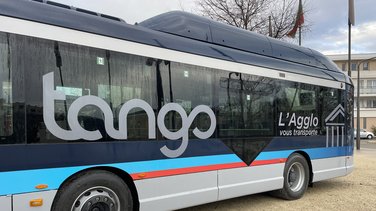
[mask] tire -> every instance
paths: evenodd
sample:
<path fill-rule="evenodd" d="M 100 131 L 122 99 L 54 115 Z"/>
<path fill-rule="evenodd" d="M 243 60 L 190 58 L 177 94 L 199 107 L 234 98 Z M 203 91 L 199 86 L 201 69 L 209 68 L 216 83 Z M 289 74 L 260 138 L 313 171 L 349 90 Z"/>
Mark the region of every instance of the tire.
<path fill-rule="evenodd" d="M 273 194 L 281 198 L 288 200 L 293 200 L 301 198 L 304 194 L 307 189 L 309 182 L 310 175 L 309 168 L 308 164 L 305 158 L 301 155 L 297 153 L 293 153 L 288 159 L 285 165 L 284 174 L 284 185 L 282 189 L 273 192 Z"/>
<path fill-rule="evenodd" d="M 367 138 L 368 139 L 372 139 L 374 137 L 372 135 L 368 135 Z"/>
<path fill-rule="evenodd" d="M 55 199 L 51 210 L 56 211 L 87 211 L 91 210 L 106 211 L 127 211 L 133 210 L 133 204 L 132 195 L 126 183 L 119 177 L 111 172 L 100 170 L 93 170 L 95 171 L 90 171 L 79 174 L 73 178 L 59 190 Z"/>

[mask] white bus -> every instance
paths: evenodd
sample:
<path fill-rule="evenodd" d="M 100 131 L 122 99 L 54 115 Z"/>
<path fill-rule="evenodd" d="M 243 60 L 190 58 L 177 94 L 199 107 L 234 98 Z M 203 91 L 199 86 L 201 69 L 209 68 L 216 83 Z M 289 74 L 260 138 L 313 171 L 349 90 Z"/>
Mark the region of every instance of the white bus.
<path fill-rule="evenodd" d="M 283 198 L 290 200 L 302 197 L 308 186 L 315 182 L 349 174 L 353 168 L 353 86 L 349 78 L 324 56 L 313 50 L 293 45 L 183 12 L 172 12 L 160 15 L 136 25 L 131 25 L 117 18 L 48 1 L 2 0 L 0 7 L 0 211 L 42 210 L 73 211 L 172 210 L 255 193 L 270 191 Z"/>

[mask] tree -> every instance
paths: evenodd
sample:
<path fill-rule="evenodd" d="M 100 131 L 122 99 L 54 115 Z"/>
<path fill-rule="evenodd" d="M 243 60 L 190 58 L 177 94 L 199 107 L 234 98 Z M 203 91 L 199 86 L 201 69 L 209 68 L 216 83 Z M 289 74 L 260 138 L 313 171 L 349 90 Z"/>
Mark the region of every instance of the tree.
<path fill-rule="evenodd" d="M 298 0 L 279 0 L 274 3 L 273 7 L 270 11 L 271 22 L 272 30 L 272 37 L 280 39 L 280 38 L 284 37 L 291 31 L 294 26 L 296 17 Z"/>
<path fill-rule="evenodd" d="M 256 31 L 263 27 L 265 23 L 265 19 L 262 15 L 263 11 L 267 9 L 270 0 L 202 0 L 197 2 L 200 8 L 203 15 L 215 20 L 222 22 L 241 28 L 252 31 Z"/>
<path fill-rule="evenodd" d="M 254 31 L 265 35 L 269 35 L 269 15 L 271 19 L 271 25 L 272 37 L 279 39 L 285 37 L 294 26 L 298 7 L 298 0 L 200 0 L 196 2 L 202 15 L 221 22 L 251 31 Z"/>

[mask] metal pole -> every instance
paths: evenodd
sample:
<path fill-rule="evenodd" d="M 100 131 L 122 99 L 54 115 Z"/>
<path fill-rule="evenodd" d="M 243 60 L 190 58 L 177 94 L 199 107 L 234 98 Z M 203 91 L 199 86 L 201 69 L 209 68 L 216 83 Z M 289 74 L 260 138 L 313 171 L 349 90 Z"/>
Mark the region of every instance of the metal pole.
<path fill-rule="evenodd" d="M 357 73 L 357 130 L 356 149 L 359 150 L 360 150 L 360 112 L 359 103 L 360 87 L 360 63 L 358 64 Z"/>
<path fill-rule="evenodd" d="M 359 62 L 357 66 L 357 126 L 356 143 L 356 149 L 359 150 L 360 150 L 360 109 L 359 105 L 360 93 L 360 65 L 364 62 L 370 61 L 371 60 L 376 59 L 376 57 L 371 57 L 373 58 L 366 59 Z"/>
<path fill-rule="evenodd" d="M 271 23 L 272 25 L 271 20 L 271 16 L 269 16 L 269 37 L 270 37 L 274 36 L 272 34 L 272 26 Z"/>
<path fill-rule="evenodd" d="M 299 46 L 301 46 L 301 26 L 299 26 Z"/>
<path fill-rule="evenodd" d="M 349 20 L 348 27 L 348 76 L 351 77 L 351 24 Z"/>

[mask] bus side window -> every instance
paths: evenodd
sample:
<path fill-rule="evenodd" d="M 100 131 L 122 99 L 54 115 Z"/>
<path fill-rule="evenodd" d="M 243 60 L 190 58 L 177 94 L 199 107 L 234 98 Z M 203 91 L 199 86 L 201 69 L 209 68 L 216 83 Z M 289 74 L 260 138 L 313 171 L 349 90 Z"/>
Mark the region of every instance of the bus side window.
<path fill-rule="evenodd" d="M 265 137 L 274 135 L 273 118 L 273 104 L 275 83 L 273 79 L 268 79 L 261 77 L 233 72 L 233 73 L 221 74 L 219 81 L 219 121 L 220 136 L 223 137 L 258 137 L 263 136 Z"/>
<path fill-rule="evenodd" d="M 17 59 L 18 50 L 14 35 L 0 32 L 0 144 L 7 144 L 24 143 L 25 139 L 25 132 L 24 125 L 25 127 L 24 108 L 24 83 L 23 70 L 18 68 L 20 63 Z"/>
<path fill-rule="evenodd" d="M 162 83 L 162 90 L 161 99 L 162 105 L 173 102 L 179 104 L 185 111 L 188 115 L 193 109 L 199 105 L 206 105 L 213 109 L 213 79 L 214 73 L 212 69 L 203 67 L 167 61 L 159 62 L 159 65 Z M 208 115 L 201 113 L 199 113 L 190 126 L 189 139 L 197 139 L 192 132 L 196 127 L 205 132 L 210 126 L 210 119 Z M 181 116 L 176 112 L 170 112 L 166 115 L 165 122 L 167 128 L 172 131 L 176 131 L 182 127 Z"/>
<path fill-rule="evenodd" d="M 13 133 L 13 123 L 12 94 L 11 68 L 8 61 L 9 57 L 9 51 L 8 40 L 6 34 L 1 33 L 0 36 L 0 136 L 3 137 L 11 136 Z M 1 144 L 1 139 L 0 142 Z"/>

